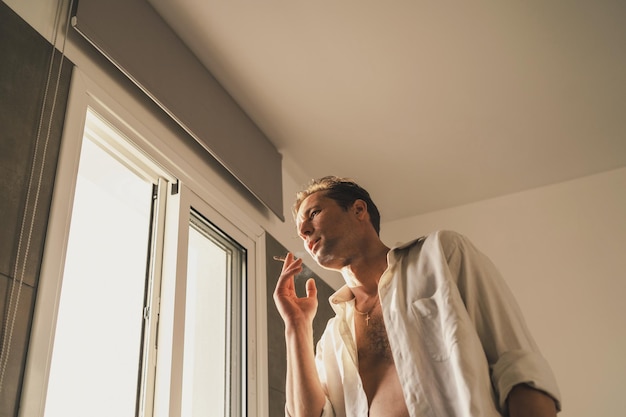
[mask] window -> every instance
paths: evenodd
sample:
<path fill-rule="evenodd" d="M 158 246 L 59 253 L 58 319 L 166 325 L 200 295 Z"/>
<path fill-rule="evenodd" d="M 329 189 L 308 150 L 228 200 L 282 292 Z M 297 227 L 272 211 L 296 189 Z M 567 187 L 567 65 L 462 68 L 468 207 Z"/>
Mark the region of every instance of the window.
<path fill-rule="evenodd" d="M 155 360 L 149 356 L 150 330 L 158 312 L 155 291 L 161 277 L 149 266 L 155 262 L 151 244 L 159 231 L 153 225 L 156 221 L 159 180 L 156 175 L 114 149 L 123 138 L 93 112 L 87 114 L 73 205 L 71 224 L 60 298 L 45 411 L 45 417 L 98 416 L 132 416 L 144 414 L 150 394 L 146 390 L 148 379 L 153 377 L 147 365 Z"/>
<path fill-rule="evenodd" d="M 228 399 L 241 390 L 241 363 L 243 359 L 241 354 L 242 338 L 241 328 L 242 284 L 245 273 L 245 250 L 234 241 L 194 211 L 190 216 L 185 325 L 185 348 L 183 374 L 183 416 L 241 416 L 240 407 L 237 400 L 229 403 Z"/>
<path fill-rule="evenodd" d="M 44 259 L 25 387 L 20 415 L 54 417 L 65 416 L 230 416 L 257 415 L 257 369 L 256 352 L 255 281 L 257 242 L 263 239 L 258 229 L 251 233 L 241 224 L 236 226 L 206 201 L 212 196 L 201 187 L 192 188 L 193 181 L 166 159 L 160 160 L 135 129 L 117 119 L 116 115 L 95 100 L 82 101 L 84 128 L 73 147 L 70 143 L 62 153 L 59 173 L 69 181 L 57 180 L 46 253 Z"/>

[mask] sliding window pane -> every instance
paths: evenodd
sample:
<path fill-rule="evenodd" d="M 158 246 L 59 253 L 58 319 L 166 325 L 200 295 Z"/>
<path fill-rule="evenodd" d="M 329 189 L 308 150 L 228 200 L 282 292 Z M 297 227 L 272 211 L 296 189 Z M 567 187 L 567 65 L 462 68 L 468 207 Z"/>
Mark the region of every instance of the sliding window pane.
<path fill-rule="evenodd" d="M 183 380 L 182 415 L 187 417 L 214 416 L 239 416 L 241 407 L 241 321 L 241 283 L 243 278 L 245 251 L 234 241 L 193 212 L 189 230 L 189 243 L 186 300 Z"/>
<path fill-rule="evenodd" d="M 133 417 L 137 414 L 140 372 L 144 298 L 146 284 L 153 184 L 138 175 L 92 141 L 85 138 L 83 142 L 65 268 L 62 285 L 45 412 L 45 417 Z"/>

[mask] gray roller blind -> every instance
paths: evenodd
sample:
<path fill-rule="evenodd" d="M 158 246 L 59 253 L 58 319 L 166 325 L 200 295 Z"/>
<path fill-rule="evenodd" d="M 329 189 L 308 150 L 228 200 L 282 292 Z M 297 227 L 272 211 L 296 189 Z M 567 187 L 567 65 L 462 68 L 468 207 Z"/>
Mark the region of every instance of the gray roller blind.
<path fill-rule="evenodd" d="M 283 221 L 281 156 L 267 138 L 151 6 L 146 0 L 80 0 L 73 20 L 74 27 L 172 117 L 238 180 L 267 207 Z"/>

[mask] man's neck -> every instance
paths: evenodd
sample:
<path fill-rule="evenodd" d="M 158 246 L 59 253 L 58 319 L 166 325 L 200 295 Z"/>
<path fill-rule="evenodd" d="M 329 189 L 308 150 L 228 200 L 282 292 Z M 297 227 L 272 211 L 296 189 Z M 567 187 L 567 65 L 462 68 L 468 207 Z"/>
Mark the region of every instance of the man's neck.
<path fill-rule="evenodd" d="M 347 285 L 352 288 L 356 296 L 371 296 L 377 293 L 379 280 L 387 268 L 387 254 L 390 249 L 380 242 L 380 244 L 365 251 L 364 255 L 360 257 L 344 267 L 341 272 Z"/>

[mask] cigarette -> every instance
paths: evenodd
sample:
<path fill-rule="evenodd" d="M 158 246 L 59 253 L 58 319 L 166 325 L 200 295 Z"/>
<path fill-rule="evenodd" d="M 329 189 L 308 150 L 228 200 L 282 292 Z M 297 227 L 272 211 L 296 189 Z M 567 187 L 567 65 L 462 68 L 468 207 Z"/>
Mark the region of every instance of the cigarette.
<path fill-rule="evenodd" d="M 274 260 L 284 262 L 286 258 L 285 257 L 285 256 L 276 255 L 274 256 L 273 257 Z"/>

